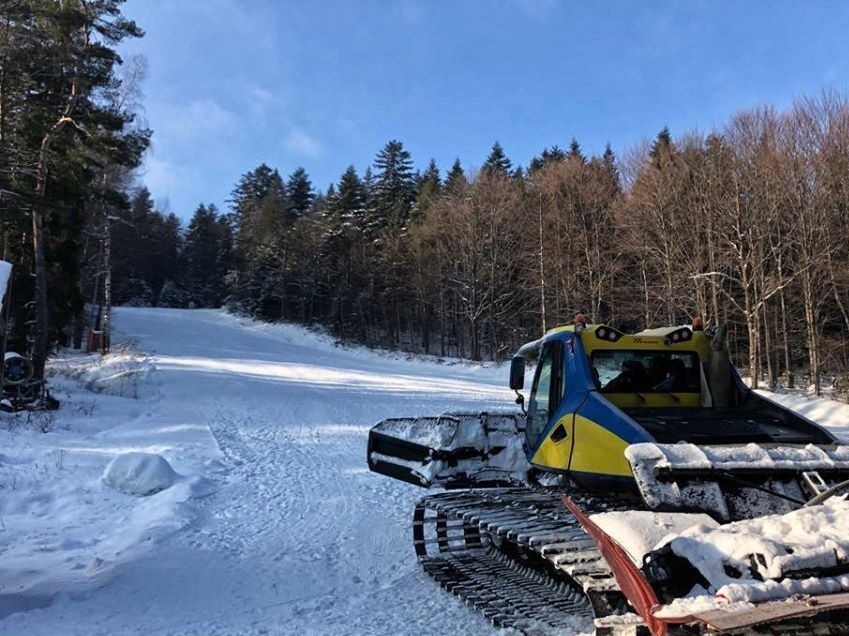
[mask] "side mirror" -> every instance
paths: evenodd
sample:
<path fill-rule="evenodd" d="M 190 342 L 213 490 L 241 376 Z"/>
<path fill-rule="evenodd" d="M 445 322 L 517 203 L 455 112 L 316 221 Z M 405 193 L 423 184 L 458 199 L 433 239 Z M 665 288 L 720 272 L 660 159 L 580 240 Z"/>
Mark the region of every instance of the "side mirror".
<path fill-rule="evenodd" d="M 510 376 L 510 390 L 518 391 L 524 388 L 525 363 L 525 358 L 518 356 L 511 359 Z"/>

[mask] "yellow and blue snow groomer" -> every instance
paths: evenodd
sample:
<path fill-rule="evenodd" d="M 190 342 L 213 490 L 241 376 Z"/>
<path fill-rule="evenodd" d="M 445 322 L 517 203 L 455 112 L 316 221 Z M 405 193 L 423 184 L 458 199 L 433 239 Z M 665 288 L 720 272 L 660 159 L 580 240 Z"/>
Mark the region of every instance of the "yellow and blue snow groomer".
<path fill-rule="evenodd" d="M 718 329 L 710 336 L 700 329 L 686 326 L 652 329 L 629 335 L 608 326 L 579 323 L 552 329 L 539 341 L 524 346 L 513 361 L 510 387 L 518 391 L 523 385 L 524 358 L 534 352 L 539 355 L 527 410 L 526 453 L 532 467 L 564 474 L 585 487 L 602 487 L 631 484 L 634 480 L 633 461 L 625 449 L 639 443 L 674 444 L 684 442 L 700 447 L 756 444 L 765 445 L 835 444 L 837 439 L 821 427 L 747 389 L 731 365 L 724 344 L 724 330 Z"/>

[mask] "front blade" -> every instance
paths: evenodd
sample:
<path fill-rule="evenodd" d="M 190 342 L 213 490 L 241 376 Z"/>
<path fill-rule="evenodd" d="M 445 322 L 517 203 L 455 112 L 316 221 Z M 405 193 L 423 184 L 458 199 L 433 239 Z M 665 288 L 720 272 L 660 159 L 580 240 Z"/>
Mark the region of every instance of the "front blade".
<path fill-rule="evenodd" d="M 448 413 L 436 417 L 392 418 L 380 422 L 370 430 L 367 455 L 369 467 L 372 471 L 422 487 L 441 486 L 447 488 L 484 487 L 523 484 L 529 467 L 522 446 L 524 438 L 524 415 L 512 413 Z"/>

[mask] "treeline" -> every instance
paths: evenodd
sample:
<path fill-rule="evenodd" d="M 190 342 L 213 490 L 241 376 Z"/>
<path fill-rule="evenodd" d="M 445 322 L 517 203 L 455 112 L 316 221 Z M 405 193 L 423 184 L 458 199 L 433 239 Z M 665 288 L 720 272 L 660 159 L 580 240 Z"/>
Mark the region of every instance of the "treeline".
<path fill-rule="evenodd" d="M 102 278 L 104 265 L 99 247 L 114 210 L 127 206 L 125 192 L 149 142 L 150 131 L 134 122 L 143 67 L 132 62 L 121 71 L 121 59 L 116 50 L 123 39 L 142 36 L 140 28 L 120 13 L 121 0 L 4 0 L 0 5 L 0 258 L 14 264 L 10 294 L 6 297 L 8 346 L 32 356 L 37 377 L 42 377 L 47 351 L 52 344 L 80 342 L 84 326 L 84 303 L 93 280 Z"/>
<path fill-rule="evenodd" d="M 143 187 L 132 195 L 129 207 L 117 211 L 112 223 L 111 239 L 112 303 L 129 306 L 200 307 L 221 307 L 226 297 L 226 278 L 231 260 L 232 239 L 229 217 L 219 214 L 214 206 L 199 206 L 187 227 L 183 227 L 175 214 L 157 211 L 148 190 Z M 91 304 L 94 308 L 103 303 L 103 295 L 92 289 Z"/>
<path fill-rule="evenodd" d="M 819 98 L 801 100 L 783 113 L 764 107 L 739 113 L 721 129 L 705 135 L 694 131 L 675 138 L 666 130 L 619 160 L 608 147 L 600 156 L 586 156 L 576 140 L 566 149 L 547 147 L 526 168 L 514 167 L 498 142 L 477 172 L 465 171 L 458 160 L 443 174 L 433 161 L 419 173 L 400 141 L 389 141 L 362 175 L 350 166 L 327 192 L 315 192 L 301 167 L 286 179 L 265 164 L 244 175 L 236 186 L 226 215 L 203 205 L 195 214 L 181 249 L 172 252 L 177 280 L 159 274 L 160 292 L 144 290 L 151 302 L 228 306 L 264 320 L 286 320 L 323 325 L 341 338 L 406 351 L 484 359 L 505 358 L 521 343 L 581 312 L 627 330 L 689 322 L 695 315 L 731 325 L 731 344 L 740 364 L 762 382 L 796 384 L 799 372 L 819 390 L 824 373 L 834 380 L 849 368 L 849 105 L 842 97 L 829 92 Z"/>

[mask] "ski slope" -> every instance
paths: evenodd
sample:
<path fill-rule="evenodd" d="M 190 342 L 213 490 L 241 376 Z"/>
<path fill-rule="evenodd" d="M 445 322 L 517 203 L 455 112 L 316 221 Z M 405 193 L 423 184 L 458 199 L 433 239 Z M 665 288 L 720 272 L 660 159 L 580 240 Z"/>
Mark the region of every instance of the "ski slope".
<path fill-rule="evenodd" d="M 329 340 L 293 326 L 263 325 L 211 310 L 120 309 L 115 312 L 116 341 L 133 341 L 133 346 L 106 357 L 69 354 L 51 362 L 52 386 L 63 407 L 57 413 L 0 415 L 0 615 L 0 635 L 97 634 L 493 634 L 491 625 L 421 573 L 411 547 L 410 518 L 414 502 L 425 491 L 369 472 L 366 465 L 367 431 L 377 421 L 388 416 L 432 414 L 451 409 L 483 409 L 513 404 L 503 368 L 429 361 L 335 346 Z M 104 471 L 115 456 L 142 452 L 164 456 L 177 473 L 168 477 L 172 487 L 145 498 L 126 494 L 103 482 Z M 771 393 L 773 399 L 831 427 L 842 439 L 849 439 L 849 405 Z M 578 625 L 577 633 L 591 631 L 591 625 Z"/>
<path fill-rule="evenodd" d="M 55 363 L 75 370 L 76 385 L 57 379 L 63 406 L 48 436 L 19 427 L 5 442 L 34 477 L 23 487 L 5 491 L 25 503 L 2 506 L 6 533 L 0 532 L 0 634 L 354 634 L 493 633 L 489 623 L 435 586 L 418 568 L 412 550 L 409 523 L 414 500 L 424 491 L 368 472 L 365 451 L 368 427 L 385 416 L 510 405 L 513 395 L 505 388 L 504 369 L 420 361 L 333 346 L 329 341 L 295 327 L 259 325 L 212 310 L 119 309 L 115 313 L 117 340 L 130 338 L 149 356 L 133 390 L 138 399 L 86 392 L 78 384 L 94 375 L 102 387 L 121 374 L 87 369 L 90 358 Z M 98 478 L 113 455 L 134 450 L 164 455 L 181 477 L 178 485 L 151 497 L 135 498 L 112 490 Z M 26 523 L 37 506 L 38 523 Z"/>

